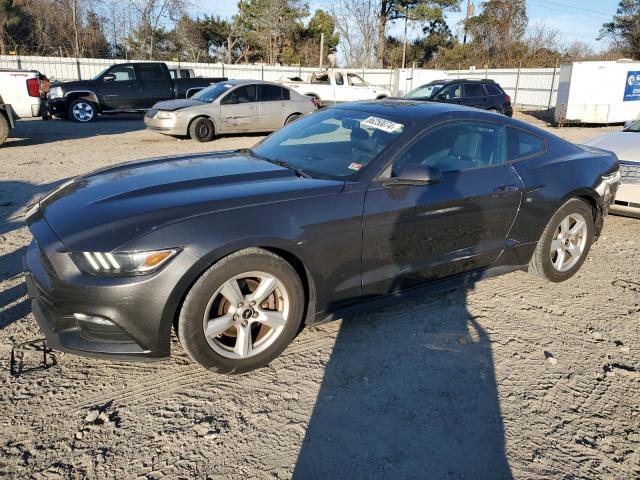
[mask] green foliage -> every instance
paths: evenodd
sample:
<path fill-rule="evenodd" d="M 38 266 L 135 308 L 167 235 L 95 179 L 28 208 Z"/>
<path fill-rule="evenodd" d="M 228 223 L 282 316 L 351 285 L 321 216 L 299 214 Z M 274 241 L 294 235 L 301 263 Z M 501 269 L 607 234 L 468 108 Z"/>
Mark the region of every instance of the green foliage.
<path fill-rule="evenodd" d="M 601 30 L 599 39 L 607 37 L 611 39 L 616 47 L 625 55 L 636 59 L 640 59 L 640 0 L 621 0 L 612 21 L 604 24 Z"/>

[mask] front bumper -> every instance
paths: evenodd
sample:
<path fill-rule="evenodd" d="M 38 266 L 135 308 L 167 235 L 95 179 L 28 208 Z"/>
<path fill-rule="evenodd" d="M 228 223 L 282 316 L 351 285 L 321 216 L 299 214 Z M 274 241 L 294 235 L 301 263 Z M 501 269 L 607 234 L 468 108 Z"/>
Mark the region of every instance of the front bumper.
<path fill-rule="evenodd" d="M 61 116 L 65 116 L 67 113 L 67 104 L 66 99 L 62 97 L 63 98 L 48 99 L 46 102 L 46 107 L 47 111 L 50 115 Z"/>
<path fill-rule="evenodd" d="M 640 184 L 631 184 L 621 183 L 617 190 L 614 202 L 611 204 L 610 209 L 611 213 L 636 217 L 640 217 Z"/>
<path fill-rule="evenodd" d="M 150 130 L 154 130 L 167 135 L 185 136 L 188 135 L 188 130 L 189 122 L 185 119 L 181 117 L 162 119 L 157 118 L 157 111 L 154 109 L 149 109 L 144 118 L 144 123 Z"/>
<path fill-rule="evenodd" d="M 187 251 L 182 251 L 161 270 L 149 275 L 130 277 L 100 277 L 83 274 L 75 265 L 68 254 L 66 247 L 60 241 L 41 215 L 39 219 L 28 225 L 34 237 L 25 259 L 25 277 L 34 316 L 52 348 L 81 355 L 102 358 L 138 360 L 151 360 L 169 357 L 171 328 L 183 292 L 176 292 L 181 279 L 198 259 Z"/>

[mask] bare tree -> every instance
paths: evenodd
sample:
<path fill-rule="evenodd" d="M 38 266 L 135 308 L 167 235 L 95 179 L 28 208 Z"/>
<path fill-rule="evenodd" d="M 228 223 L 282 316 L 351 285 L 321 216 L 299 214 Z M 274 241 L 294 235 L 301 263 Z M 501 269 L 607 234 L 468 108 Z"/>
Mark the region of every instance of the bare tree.
<path fill-rule="evenodd" d="M 373 67 L 376 63 L 375 48 L 378 31 L 378 22 L 377 9 L 380 1 L 374 0 L 337 0 L 332 6 L 330 12 L 334 19 L 336 30 L 339 34 L 343 53 L 346 64 L 351 67 Z"/>

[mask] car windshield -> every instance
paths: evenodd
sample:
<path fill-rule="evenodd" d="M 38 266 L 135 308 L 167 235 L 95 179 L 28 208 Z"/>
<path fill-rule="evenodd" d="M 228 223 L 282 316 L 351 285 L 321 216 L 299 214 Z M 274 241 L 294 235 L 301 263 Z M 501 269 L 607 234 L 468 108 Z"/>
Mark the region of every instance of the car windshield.
<path fill-rule="evenodd" d="M 404 125 L 372 113 L 361 111 L 337 108 L 323 110 L 295 121 L 267 138 L 251 151 L 266 160 L 288 166 L 313 177 L 326 178 L 343 178 L 355 175 L 369 164 L 379 154 L 394 141 L 401 136 L 404 130 Z"/>
<path fill-rule="evenodd" d="M 404 97 L 408 99 L 417 98 L 417 99 L 430 98 L 432 97 L 434 93 L 441 89 L 445 85 L 438 83 L 429 84 L 423 85 L 407 93 Z"/>
<path fill-rule="evenodd" d="M 195 94 L 191 97 L 192 99 L 207 103 L 212 102 L 219 97 L 228 90 L 233 87 L 233 85 L 225 82 L 219 82 L 211 85 L 201 90 Z"/>
<path fill-rule="evenodd" d="M 640 120 L 639 120 L 632 123 L 625 128 L 624 129 L 625 132 L 640 132 Z"/>

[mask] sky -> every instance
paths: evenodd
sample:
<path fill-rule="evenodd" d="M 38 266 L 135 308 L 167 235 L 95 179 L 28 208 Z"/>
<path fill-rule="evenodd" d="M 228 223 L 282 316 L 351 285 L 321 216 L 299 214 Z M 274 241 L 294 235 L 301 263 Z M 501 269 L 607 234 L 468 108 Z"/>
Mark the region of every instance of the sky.
<path fill-rule="evenodd" d="M 569 42 L 577 40 L 588 43 L 597 51 L 606 47 L 603 43 L 596 40 L 602 24 L 611 20 L 617 8 L 618 0 L 527 0 L 527 9 L 530 25 L 535 22 L 543 22 L 548 26 L 559 30 L 565 42 Z M 198 0 L 198 6 L 192 9 L 194 14 L 217 14 L 227 18 L 236 13 L 237 0 Z M 459 28 L 459 23 L 464 17 L 466 0 L 463 1 L 460 12 L 447 14 L 446 18 L 450 28 L 455 33 Z M 317 8 L 325 8 L 331 4 L 331 0 L 309 0 L 311 13 Z M 396 25 L 391 27 L 390 33 L 398 36 L 402 35 L 402 25 Z M 483 0 L 471 0 L 476 6 L 476 14 L 480 11 L 479 5 Z M 417 35 L 419 29 L 415 28 L 412 36 Z"/>

